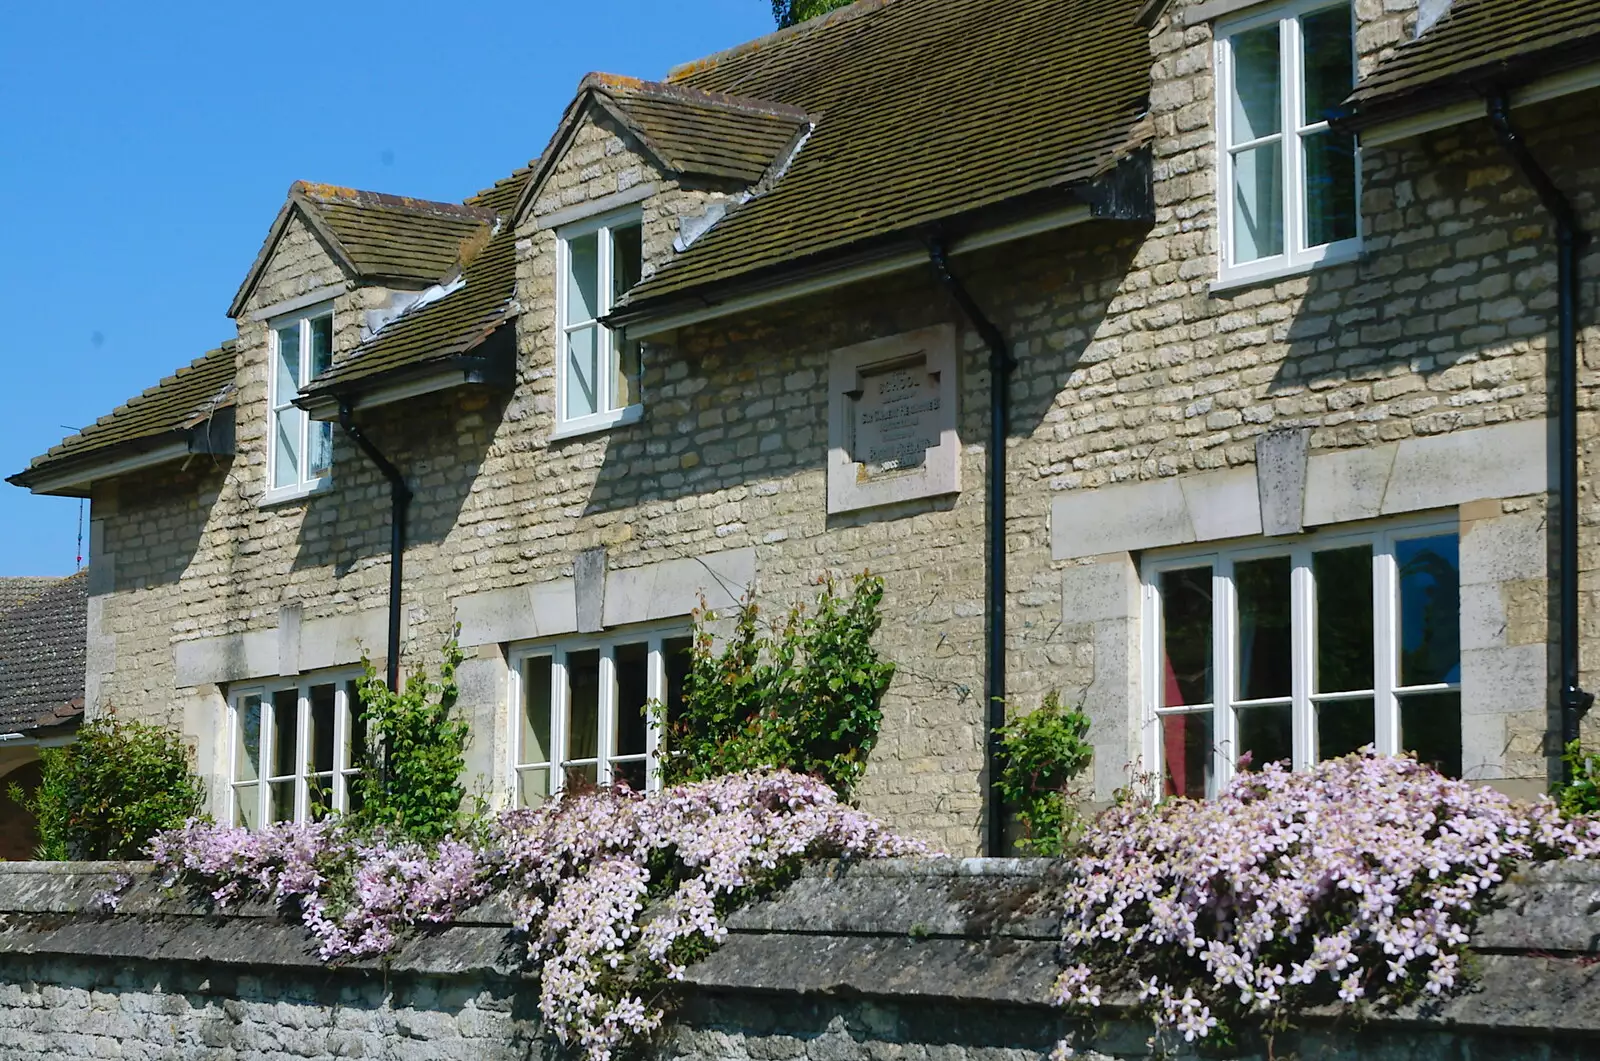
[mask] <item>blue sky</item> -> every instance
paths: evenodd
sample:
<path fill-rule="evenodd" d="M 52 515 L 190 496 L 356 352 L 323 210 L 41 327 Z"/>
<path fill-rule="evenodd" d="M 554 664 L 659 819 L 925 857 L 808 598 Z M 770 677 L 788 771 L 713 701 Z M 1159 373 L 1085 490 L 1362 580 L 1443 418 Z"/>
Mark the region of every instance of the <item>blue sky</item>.
<path fill-rule="evenodd" d="M 234 333 L 225 312 L 293 180 L 306 179 L 436 199 L 458 200 L 508 174 L 541 151 L 580 77 L 590 69 L 655 78 L 672 66 L 772 30 L 768 0 L 591 0 L 587 3 L 509 2 L 299 5 L 153 2 L 146 3 L 6 4 L 0 14 L 0 317 L 7 325 L 0 333 L 0 479 L 25 467 L 30 458 Z M 0 575 L 70 574 L 77 551 L 78 502 L 38 496 L 0 482 Z"/>

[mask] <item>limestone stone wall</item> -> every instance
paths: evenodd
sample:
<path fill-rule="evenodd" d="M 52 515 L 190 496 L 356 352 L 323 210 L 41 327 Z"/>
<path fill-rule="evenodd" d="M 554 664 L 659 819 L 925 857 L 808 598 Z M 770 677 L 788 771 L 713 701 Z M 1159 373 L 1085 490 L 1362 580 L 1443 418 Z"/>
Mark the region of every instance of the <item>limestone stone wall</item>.
<path fill-rule="evenodd" d="M 454 923 L 408 938 L 386 966 L 366 961 L 331 969 L 315 961 L 302 926 L 255 905 L 220 916 L 156 887 L 145 864 L 0 864 L 0 1058 L 93 1057 L 195 1061 L 366 1058 L 522 1061 L 551 1055 L 538 1018 L 536 971 L 521 969 L 504 904 L 488 902 Z M 1130 1019 L 1121 999 L 1109 998 L 1094 1022 L 1071 1019 L 1046 1001 L 1060 965 L 1057 865 L 1029 860 L 908 861 L 812 867 L 787 889 L 732 916 L 726 943 L 689 969 L 662 1034 L 640 1054 L 661 1061 L 1043 1061 L 1062 1038 L 1091 1061 L 1174 1056 L 1151 1050 L 1149 1022 Z M 1351 1018 L 1335 1008 L 1305 1013 L 1267 1044 L 1244 1043 L 1206 1055 L 1233 1061 L 1294 1057 L 1439 1061 L 1492 1057 L 1562 1061 L 1592 1057 L 1600 1038 L 1594 965 L 1597 919 L 1585 899 L 1600 882 L 1591 866 L 1542 866 L 1505 884 L 1507 903 L 1477 925 L 1472 985 L 1453 998 Z M 100 910 L 95 894 L 114 886 L 119 872 L 137 878 L 114 914 Z"/>

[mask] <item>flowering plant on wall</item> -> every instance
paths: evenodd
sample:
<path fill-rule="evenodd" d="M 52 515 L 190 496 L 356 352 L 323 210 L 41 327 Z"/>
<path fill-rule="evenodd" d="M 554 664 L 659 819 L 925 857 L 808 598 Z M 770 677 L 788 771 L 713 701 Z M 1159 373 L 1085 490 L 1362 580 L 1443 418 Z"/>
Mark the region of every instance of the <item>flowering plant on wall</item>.
<path fill-rule="evenodd" d="M 1319 1003 L 1393 1004 L 1458 986 L 1469 927 L 1492 889 L 1517 862 L 1600 855 L 1600 822 L 1564 818 L 1552 801 L 1521 805 L 1492 789 L 1445 778 L 1409 759 L 1368 754 L 1324 762 L 1309 771 L 1291 772 L 1275 765 L 1239 776 L 1218 799 L 1204 802 L 1176 799 L 1153 805 L 1133 799 L 1110 809 L 1089 828 L 1066 891 L 1066 968 L 1057 982 L 1055 1001 L 1087 1013 L 1110 1001 L 1143 1008 L 1163 1035 L 1193 1041 L 1249 1029 L 1282 1027 L 1291 1013 Z"/>
<path fill-rule="evenodd" d="M 619 1046 L 660 1026 L 663 988 L 681 976 L 686 961 L 722 940 L 724 915 L 810 858 L 869 858 L 928 853 L 923 844 L 894 835 L 863 813 L 840 803 L 828 784 L 789 772 L 751 772 L 677 786 L 649 798 L 622 788 L 570 795 L 536 809 L 505 812 L 468 838 L 450 838 L 428 845 L 357 833 L 335 820 L 307 825 L 277 825 L 256 833 L 197 821 L 156 838 L 150 851 L 167 881 L 202 888 L 219 906 L 261 898 L 298 913 L 327 961 L 385 954 L 411 926 L 447 922 L 494 890 L 503 890 L 528 941 L 527 961 L 539 972 L 540 1006 L 547 1028 L 565 1045 L 581 1048 L 589 1061 L 607 1061 Z M 641 917 L 648 902 L 654 909 L 647 923 Z"/>

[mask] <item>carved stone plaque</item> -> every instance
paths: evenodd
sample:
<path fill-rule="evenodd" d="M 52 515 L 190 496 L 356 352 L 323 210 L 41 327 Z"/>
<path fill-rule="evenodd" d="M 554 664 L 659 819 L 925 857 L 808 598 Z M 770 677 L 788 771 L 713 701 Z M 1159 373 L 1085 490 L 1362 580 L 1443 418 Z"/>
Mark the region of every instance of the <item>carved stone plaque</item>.
<path fill-rule="evenodd" d="M 959 491 L 959 446 L 955 424 L 956 386 L 955 329 L 948 324 L 841 349 L 832 355 L 830 373 L 829 512 L 849 511 Z"/>

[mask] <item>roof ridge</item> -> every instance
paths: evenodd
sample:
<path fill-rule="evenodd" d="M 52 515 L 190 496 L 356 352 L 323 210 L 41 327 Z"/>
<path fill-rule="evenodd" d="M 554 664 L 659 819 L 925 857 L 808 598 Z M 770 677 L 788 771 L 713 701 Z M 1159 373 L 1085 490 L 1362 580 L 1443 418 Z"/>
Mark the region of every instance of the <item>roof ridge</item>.
<path fill-rule="evenodd" d="M 291 185 L 290 197 L 299 196 L 319 205 L 331 205 L 342 203 L 363 207 L 376 207 L 397 209 L 415 213 L 434 213 L 468 220 L 489 221 L 495 216 L 493 211 L 460 203 L 453 203 L 358 189 L 323 183 L 298 180 Z"/>
<path fill-rule="evenodd" d="M 894 0 L 854 0 L 854 2 L 826 13 L 700 58 L 683 63 L 669 69 L 666 77 L 669 82 L 675 82 L 714 67 L 727 60 L 791 39 L 814 34 L 874 12 L 896 1 Z"/>
<path fill-rule="evenodd" d="M 803 108 L 760 98 L 699 89 L 691 86 L 662 81 L 652 81 L 600 72 L 590 72 L 580 81 L 578 93 L 591 89 L 612 93 L 618 89 L 651 98 L 719 107 L 799 122 L 809 120 L 810 116 Z"/>

